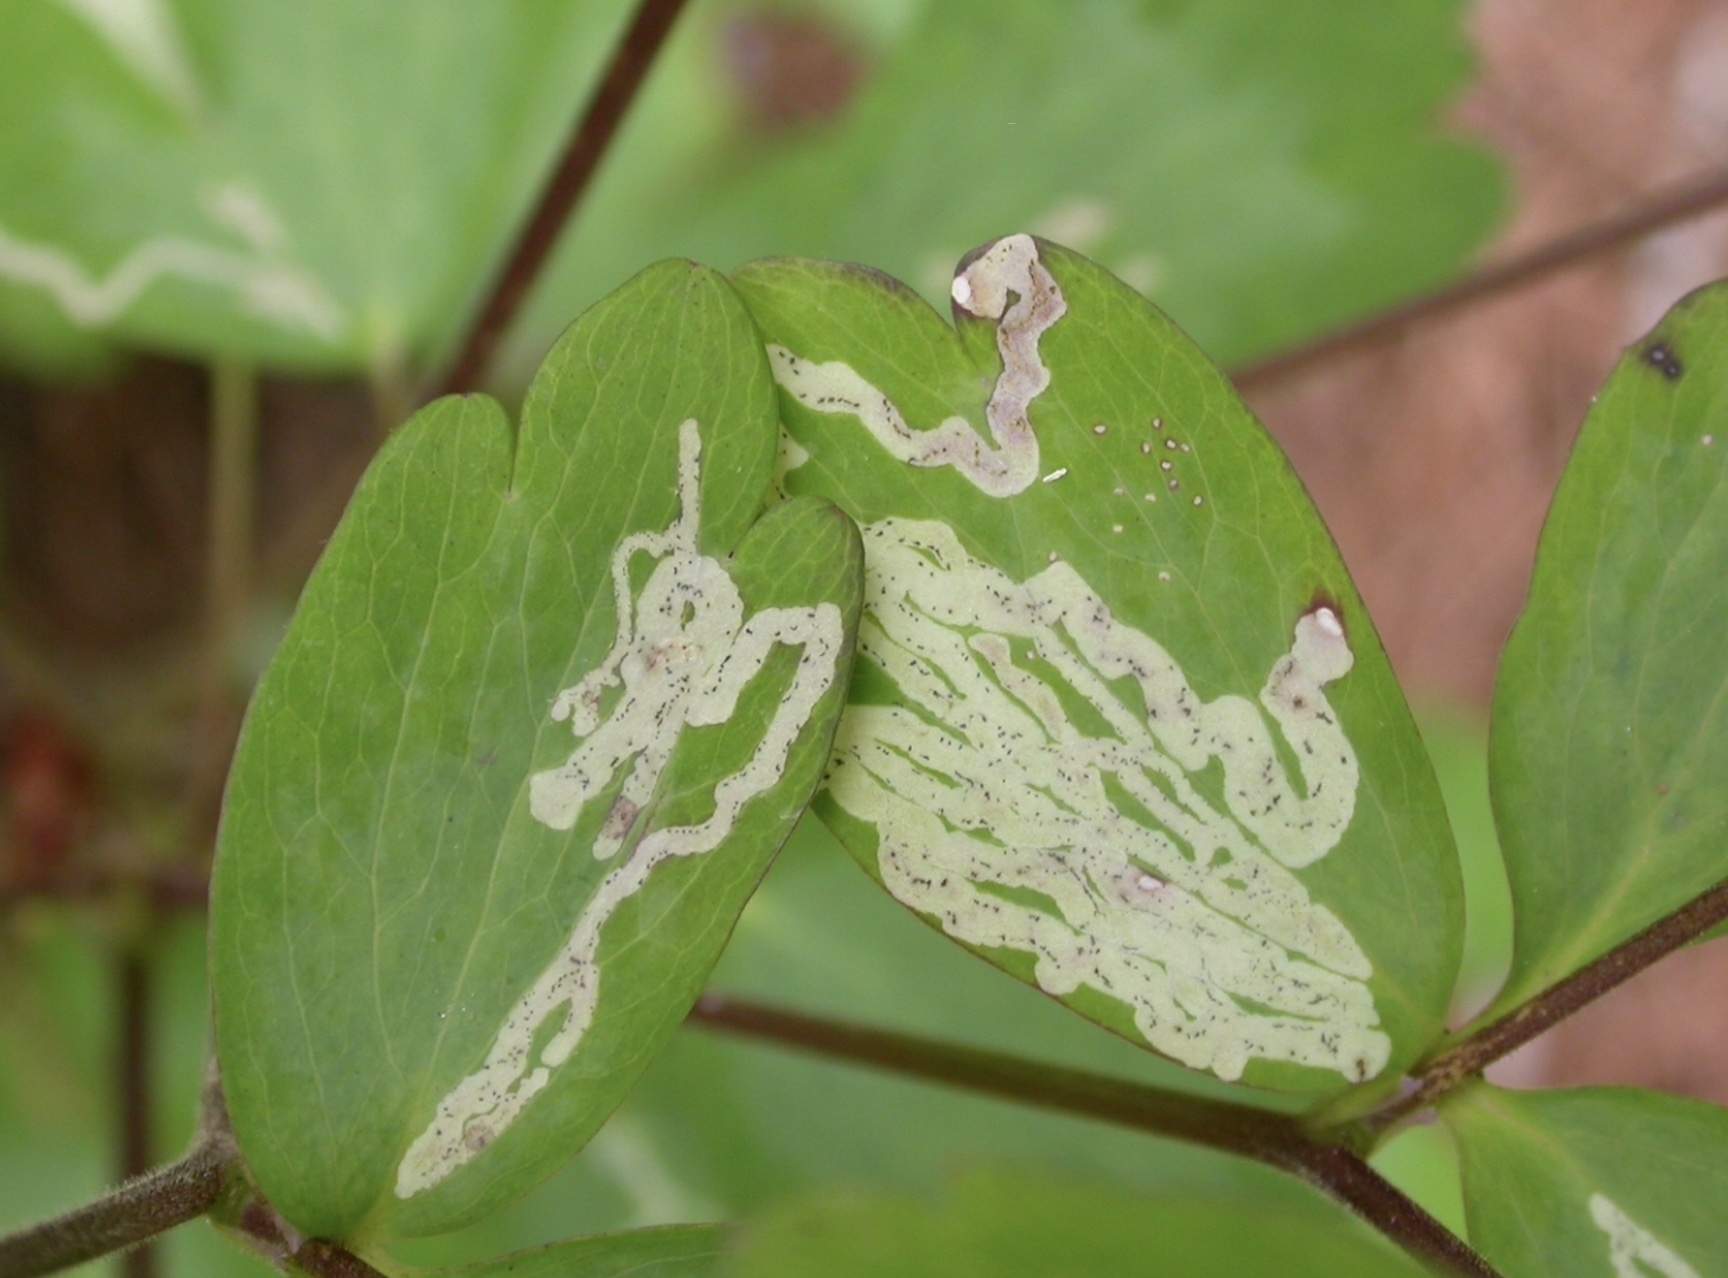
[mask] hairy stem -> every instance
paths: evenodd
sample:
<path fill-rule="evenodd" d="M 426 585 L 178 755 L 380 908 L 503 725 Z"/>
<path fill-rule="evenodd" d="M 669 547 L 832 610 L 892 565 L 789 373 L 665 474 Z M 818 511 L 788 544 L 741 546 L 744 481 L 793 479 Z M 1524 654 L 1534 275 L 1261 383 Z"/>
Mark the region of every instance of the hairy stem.
<path fill-rule="evenodd" d="M 1295 1118 L 1244 1105 L 1172 1091 L 977 1049 L 841 1023 L 708 993 L 691 1012 L 693 1023 L 1002 1098 L 1097 1119 L 1250 1158 L 1300 1176 L 1358 1213 L 1408 1253 L 1457 1274 L 1494 1278 L 1494 1271 L 1469 1248 L 1351 1152 L 1312 1138 Z"/>
<path fill-rule="evenodd" d="M 470 330 L 462 348 L 444 382 L 444 393 L 464 393 L 479 387 L 504 336 L 596 172 L 686 0 L 642 0 L 568 144 L 561 163 L 551 177 Z"/>
<path fill-rule="evenodd" d="M 256 1199 L 242 1211 L 235 1227 L 284 1269 L 289 1266 L 314 1278 L 384 1278 L 380 1271 L 358 1256 L 338 1246 L 319 1240 L 300 1237 L 265 1203 Z"/>
<path fill-rule="evenodd" d="M 1427 1107 L 1445 1093 L 1671 953 L 1694 940 L 1728 918 L 1728 881 L 1724 881 L 1504 1016 L 1475 1031 L 1428 1062 L 1416 1076 L 1416 1086 L 1393 1103 L 1362 1120 L 1369 1131 L 1381 1132 Z"/>
<path fill-rule="evenodd" d="M 151 968 L 140 946 L 129 946 L 118 960 L 120 1023 L 116 1078 L 119 1137 L 119 1171 L 123 1180 L 142 1175 L 152 1164 L 150 1146 L 151 1110 Z M 146 1242 L 125 1254 L 122 1267 L 124 1278 L 153 1278 L 157 1270 L 154 1249 Z"/>
<path fill-rule="evenodd" d="M 101 1200 L 0 1240 L 0 1273 L 9 1278 L 34 1278 L 87 1262 L 137 1244 L 205 1214 L 217 1200 L 223 1183 L 224 1156 L 218 1143 L 200 1143 L 185 1158 L 126 1183 Z"/>
<path fill-rule="evenodd" d="M 1561 236 L 1529 252 L 1486 267 L 1454 283 L 1234 371 L 1231 375 L 1236 387 L 1245 390 L 1262 387 L 1332 359 L 1398 336 L 1413 326 L 1534 283 L 1601 254 L 1624 248 L 1656 231 L 1699 216 L 1728 203 L 1728 172 L 1719 171 L 1664 193 L 1631 210 Z"/>

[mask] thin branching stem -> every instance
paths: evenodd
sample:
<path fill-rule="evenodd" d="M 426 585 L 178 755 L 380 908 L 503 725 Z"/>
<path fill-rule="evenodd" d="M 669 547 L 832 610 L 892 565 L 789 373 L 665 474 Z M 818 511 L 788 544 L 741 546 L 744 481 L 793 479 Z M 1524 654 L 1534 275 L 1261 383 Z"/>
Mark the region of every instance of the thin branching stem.
<path fill-rule="evenodd" d="M 128 945 L 116 961 L 120 1026 L 115 1079 L 118 1105 L 119 1173 L 124 1180 L 144 1174 L 152 1165 L 151 1146 L 152 1092 L 151 1062 L 152 1050 L 152 968 L 141 944 Z M 122 1265 L 123 1278 L 154 1278 L 157 1271 L 155 1250 L 148 1241 L 126 1253 Z"/>
<path fill-rule="evenodd" d="M 444 394 L 474 391 L 482 382 L 505 335 L 594 176 L 683 6 L 686 0 L 641 0 L 564 152 L 496 280 L 444 382 Z"/>
<path fill-rule="evenodd" d="M 1408 1253 L 1455 1274 L 1494 1278 L 1494 1272 L 1474 1251 L 1347 1149 L 1318 1140 L 1293 1117 L 1245 1105 L 1173 1091 L 987 1051 L 842 1023 L 711 994 L 703 996 L 689 1017 L 693 1023 L 1026 1104 L 1076 1114 L 1250 1158 L 1302 1177 L 1357 1212 Z"/>
<path fill-rule="evenodd" d="M 1518 290 L 1602 254 L 1625 248 L 1656 231 L 1703 215 L 1728 203 L 1728 171 L 1717 171 L 1656 196 L 1626 212 L 1560 236 L 1528 252 L 1488 266 L 1456 282 L 1231 372 L 1234 384 L 1244 391 L 1260 388 L 1337 358 L 1397 337 L 1415 325 Z"/>
<path fill-rule="evenodd" d="M 204 611 L 204 647 L 188 789 L 188 806 L 195 817 L 212 807 L 221 789 L 231 752 L 232 703 L 235 698 L 231 655 L 251 602 L 255 538 L 259 413 L 257 373 L 249 363 L 220 358 L 211 367 L 211 422 L 207 496 L 208 516 Z"/>
<path fill-rule="evenodd" d="M 38 1278 L 134 1246 L 206 1213 L 216 1203 L 223 1184 L 224 1154 L 219 1143 L 200 1143 L 185 1158 L 132 1180 L 96 1202 L 0 1240 L 0 1273 L 9 1278 Z"/>
<path fill-rule="evenodd" d="M 1416 1075 L 1416 1085 L 1398 1100 L 1362 1120 L 1369 1131 L 1382 1132 L 1433 1104 L 1439 1097 L 1676 950 L 1698 938 L 1728 918 L 1728 881 L 1724 881 L 1566 978 L 1432 1058 Z"/>

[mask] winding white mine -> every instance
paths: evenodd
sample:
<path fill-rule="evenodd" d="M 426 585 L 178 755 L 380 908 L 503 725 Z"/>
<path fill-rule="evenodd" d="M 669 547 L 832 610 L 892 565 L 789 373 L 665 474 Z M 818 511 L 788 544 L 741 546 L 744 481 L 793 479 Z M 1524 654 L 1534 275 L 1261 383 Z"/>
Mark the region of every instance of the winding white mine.
<path fill-rule="evenodd" d="M 844 640 L 841 611 L 829 602 L 801 608 L 765 608 L 745 619 L 740 594 L 721 562 L 700 552 L 700 438 L 695 420 L 680 426 L 679 516 L 667 529 L 626 536 L 612 553 L 610 566 L 618 620 L 617 638 L 602 663 L 554 701 L 552 718 L 569 721 L 579 744 L 565 764 L 530 778 L 530 810 L 535 819 L 557 831 L 575 828 L 596 798 L 616 790 L 593 836 L 593 856 L 605 862 L 623 850 L 653 794 L 683 727 L 723 724 L 778 645 L 800 650 L 792 681 L 747 763 L 713 787 L 713 814 L 697 825 L 658 828 L 643 835 L 585 904 L 566 943 L 505 1018 L 481 1067 L 458 1083 L 440 1102 L 431 1125 L 414 1141 L 399 1164 L 395 1192 L 403 1199 L 432 1188 L 487 1147 L 511 1125 L 576 1049 L 592 1022 L 603 976 L 597 958 L 604 926 L 622 903 L 641 889 L 656 866 L 671 858 L 702 855 L 717 848 L 732 831 L 745 804 L 780 781 L 794 742 L 834 680 Z M 639 596 L 631 597 L 630 562 L 639 553 L 657 561 Z M 603 717 L 601 700 L 610 689 L 619 693 Z"/>
<path fill-rule="evenodd" d="M 163 0 L 58 0 L 62 7 L 86 23 L 94 34 L 106 44 L 115 57 L 135 75 L 140 82 L 188 114 L 197 107 L 200 97 L 186 50 L 186 43 L 172 8 Z"/>
<path fill-rule="evenodd" d="M 895 403 L 843 361 L 811 362 L 778 344 L 766 347 L 775 379 L 796 401 L 815 412 L 854 416 L 894 459 L 923 468 L 952 467 L 989 496 L 1008 498 L 1040 480 L 1039 446 L 1029 419 L 1029 404 L 1049 386 L 1050 374 L 1040 357 L 1039 340 L 1066 312 L 1066 302 L 1056 281 L 1041 263 L 1034 239 L 1023 234 L 1000 239 L 955 277 L 952 294 L 956 304 L 977 317 L 997 320 L 997 345 L 1004 364 L 985 409 L 988 440 L 965 417 L 951 416 L 932 429 L 912 429 Z"/>
<path fill-rule="evenodd" d="M 1608 1237 L 1611 1263 L 1617 1278 L 1651 1278 L 1654 1274 L 1664 1278 L 1700 1278 L 1698 1271 L 1630 1217 L 1617 1204 L 1598 1192 L 1590 1197 L 1589 1206 L 1592 1219 Z"/>
<path fill-rule="evenodd" d="M 50 243 L 27 240 L 0 226 L 0 281 L 44 290 L 54 301 L 69 322 L 82 328 L 98 328 L 121 318 L 150 288 L 167 279 L 179 279 L 229 291 L 240 309 L 264 322 L 330 342 L 338 341 L 348 324 L 344 313 L 318 278 L 291 264 L 284 252 L 286 236 L 276 215 L 252 187 L 236 182 L 211 188 L 202 199 L 209 218 L 247 245 L 241 249 L 181 236 L 162 236 L 139 242 L 101 276 L 87 270 L 68 250 Z"/>
<path fill-rule="evenodd" d="M 879 868 L 888 891 L 969 945 L 1031 953 L 1039 986 L 1057 996 L 1088 986 L 1124 1003 L 1150 1045 L 1185 1064 L 1234 1080 L 1254 1058 L 1321 1067 L 1360 1082 L 1383 1070 L 1391 1050 L 1367 985 L 1372 965 L 1342 921 L 1312 899 L 1290 868 L 1311 865 L 1337 845 L 1353 816 L 1359 765 L 1323 691 L 1350 670 L 1353 658 L 1338 616 L 1322 606 L 1299 618 L 1290 651 L 1275 664 L 1256 703 L 1238 695 L 1202 701 L 1170 654 L 1149 636 L 1121 622 L 1069 564 L 1057 561 L 1022 584 L 970 555 L 945 523 L 889 519 L 865 529 L 869 574 L 859 651 L 899 685 L 903 706 L 853 705 L 843 721 L 828 787 L 842 808 L 877 828 Z"/>

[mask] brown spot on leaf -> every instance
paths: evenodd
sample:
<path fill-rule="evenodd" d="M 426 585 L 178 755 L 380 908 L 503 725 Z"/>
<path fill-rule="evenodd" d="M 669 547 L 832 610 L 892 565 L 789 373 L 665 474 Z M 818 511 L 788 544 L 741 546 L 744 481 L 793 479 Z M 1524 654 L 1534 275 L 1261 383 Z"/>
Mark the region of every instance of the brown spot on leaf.
<path fill-rule="evenodd" d="M 1663 342 L 1650 344 L 1644 351 L 1644 359 L 1647 364 L 1661 372 L 1664 377 L 1671 381 L 1679 380 L 1683 376 L 1684 366 L 1671 345 Z"/>
<path fill-rule="evenodd" d="M 603 836 L 612 839 L 620 839 L 627 833 L 635 819 L 639 810 L 638 805 L 629 799 L 620 797 L 609 811 L 601 830 Z"/>

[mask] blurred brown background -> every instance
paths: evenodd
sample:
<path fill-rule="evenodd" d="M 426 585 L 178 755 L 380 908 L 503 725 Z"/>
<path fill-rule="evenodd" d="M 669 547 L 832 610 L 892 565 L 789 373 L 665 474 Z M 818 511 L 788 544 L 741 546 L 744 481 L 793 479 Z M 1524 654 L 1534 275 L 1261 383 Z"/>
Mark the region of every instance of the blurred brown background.
<path fill-rule="evenodd" d="M 1630 249 L 1588 259 L 1551 278 L 1248 396 L 1312 487 L 1414 699 L 1456 700 L 1485 713 L 1499 651 L 1522 603 L 1542 518 L 1579 423 L 1622 347 L 1648 329 L 1684 292 L 1728 273 L 1728 214 L 1716 212 L 1646 238 Z M 1527 252 L 1573 229 L 1649 203 L 1651 194 L 1728 166 L 1728 5 L 1719 0 L 1483 0 L 1471 24 L 1480 59 L 1479 81 L 1456 110 L 1456 125 L 1490 142 L 1507 166 L 1513 201 L 1508 224 L 1482 256 L 1485 263 Z M 1728 1103 L 1728 948 L 1718 942 L 1674 956 L 1505 1061 L 1495 1075 L 1507 1083 L 1636 1084 Z"/>

